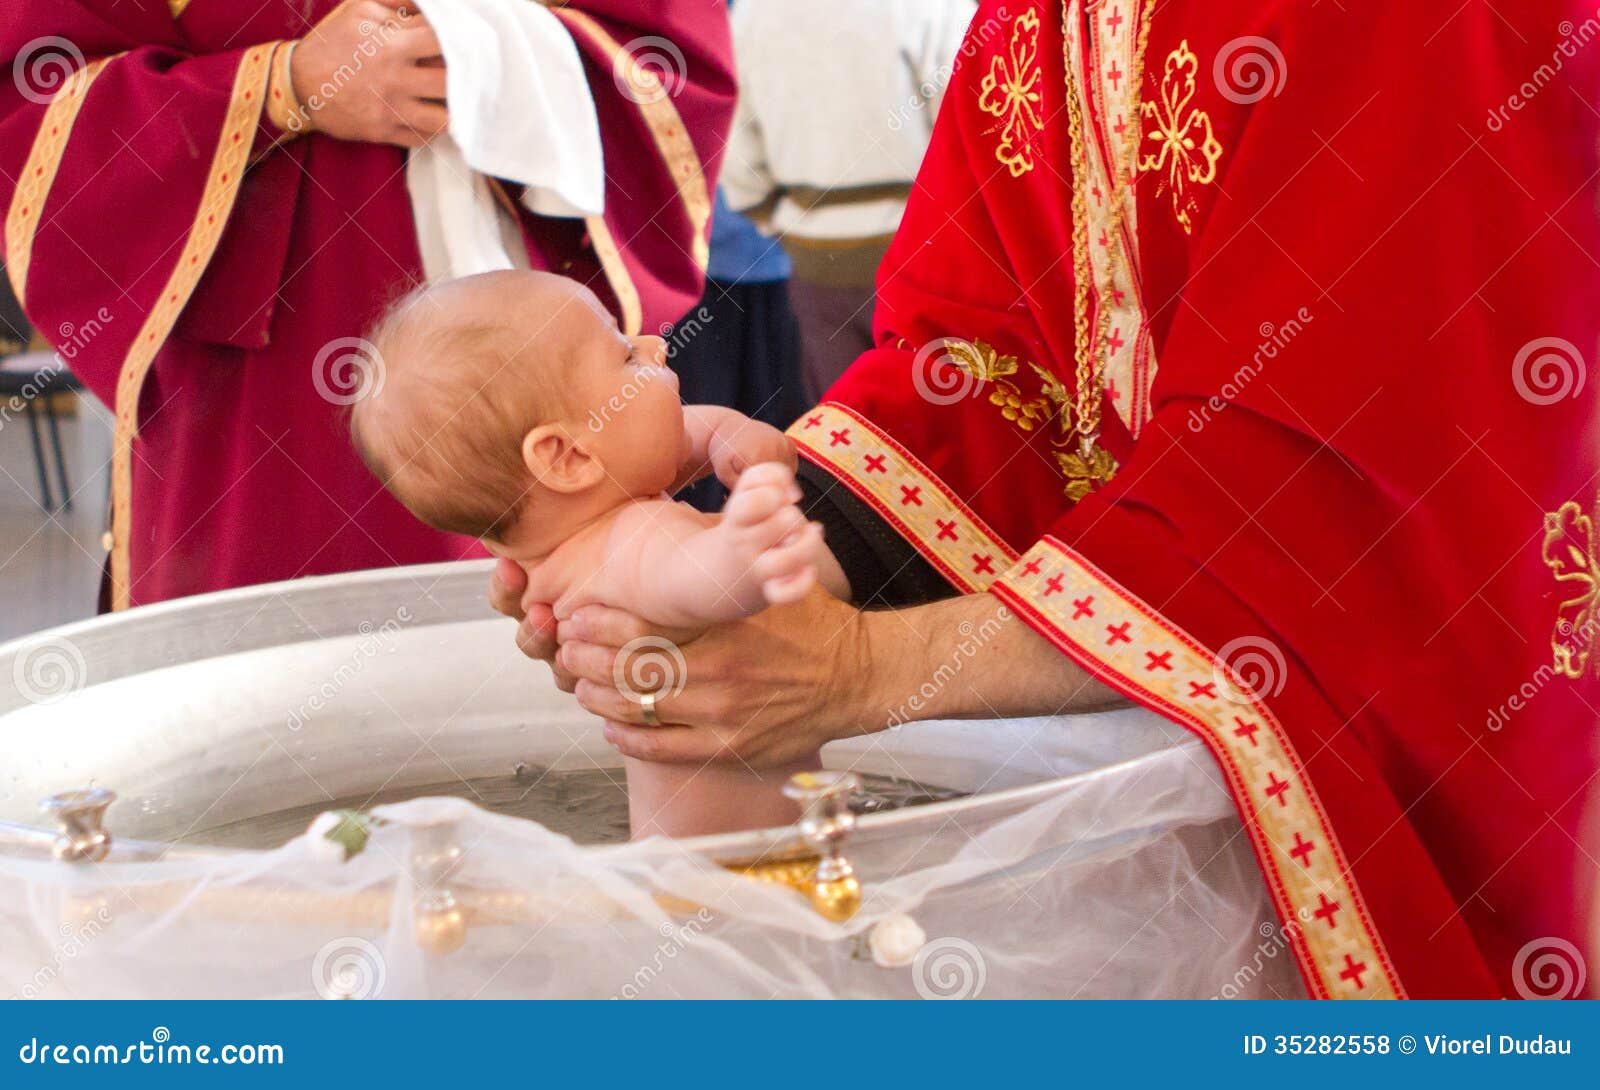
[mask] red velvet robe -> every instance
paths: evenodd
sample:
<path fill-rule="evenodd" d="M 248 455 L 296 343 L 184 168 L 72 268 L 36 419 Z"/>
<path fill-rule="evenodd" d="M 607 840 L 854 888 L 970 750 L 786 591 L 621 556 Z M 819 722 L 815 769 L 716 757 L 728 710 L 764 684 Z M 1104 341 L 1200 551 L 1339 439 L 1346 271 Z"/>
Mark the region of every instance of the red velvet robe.
<path fill-rule="evenodd" d="M 18 77 L 0 84 L 0 208 L 4 208 L 6 268 L 31 320 L 118 418 L 113 507 L 112 590 L 117 606 L 302 575 L 456 558 L 476 549 L 475 543 L 427 529 L 405 512 L 360 465 L 346 437 L 339 341 L 357 337 L 387 302 L 420 280 L 420 264 L 400 147 L 343 142 L 316 134 L 285 141 L 263 110 L 268 62 L 276 42 L 300 36 L 334 6 L 334 0 L 239 5 L 218 0 L 60 0 L 44 4 L 5 0 L 0 3 L 0 56 Z M 590 282 L 631 330 L 657 327 L 680 316 L 700 293 L 707 250 L 710 194 L 735 94 L 726 21 L 721 5 L 642 5 L 624 0 L 583 0 L 557 9 L 586 61 L 604 143 L 608 176 L 605 215 L 589 222 L 522 216 L 531 262 Z M 625 45 L 647 35 L 671 41 L 685 59 L 671 95 L 624 94 Z"/>
<path fill-rule="evenodd" d="M 805 453 L 878 510 L 961 591 L 986 591 L 1096 677 L 1196 733 L 1209 745 L 1235 798 L 1311 995 L 1431 997 L 1576 993 L 1595 872 L 1581 817 L 1597 772 L 1600 439 L 1596 425 L 1600 282 L 1595 103 L 1600 103 L 1600 34 L 1593 5 L 1544 0 L 1507 5 L 1100 0 L 1006 0 L 980 6 L 901 230 L 878 276 L 877 346 L 791 431 Z M 1067 494 L 1078 319 L 1095 328 L 1106 309 L 1105 441 L 1121 465 L 1112 483 L 1075 503 Z M 1119 226 L 1111 202 L 1131 175 L 1134 195 Z"/>

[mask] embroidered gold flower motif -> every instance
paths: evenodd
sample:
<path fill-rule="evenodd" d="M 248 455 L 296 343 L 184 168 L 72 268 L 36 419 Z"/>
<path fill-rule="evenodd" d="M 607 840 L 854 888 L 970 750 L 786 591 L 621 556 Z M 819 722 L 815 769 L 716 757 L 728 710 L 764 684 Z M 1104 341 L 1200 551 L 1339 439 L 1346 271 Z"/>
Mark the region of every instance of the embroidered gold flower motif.
<path fill-rule="evenodd" d="M 1020 365 L 1016 356 L 1001 354 L 992 346 L 982 340 L 968 341 L 946 339 L 944 345 L 949 361 L 961 370 L 989 386 L 988 402 L 1000 408 L 1002 417 L 1013 422 L 1024 431 L 1031 431 L 1051 418 L 1051 403 L 1062 404 L 1047 385 L 1044 395 L 1027 396 L 1009 377 L 1019 373 Z M 1034 365 L 1029 365 L 1048 382 L 1056 380 Z M 1065 394 L 1060 382 L 1054 382 L 1064 400 Z"/>
<path fill-rule="evenodd" d="M 1065 494 L 1074 503 L 1112 479 L 1118 468 L 1116 461 L 1104 448 L 1096 444 L 1085 453 L 1079 452 L 1056 451 L 1054 455 L 1059 467 L 1067 479 Z"/>
<path fill-rule="evenodd" d="M 979 109 L 999 119 L 1001 138 L 995 152 L 997 160 L 1008 169 L 1014 178 L 1033 170 L 1035 163 L 1032 144 L 1042 125 L 1042 74 L 1038 62 L 1039 16 L 1034 10 L 1025 12 L 1013 22 L 1009 43 L 1009 56 L 995 56 L 980 83 Z"/>
<path fill-rule="evenodd" d="M 1016 356 L 1002 354 L 983 340 L 947 339 L 943 342 L 948 362 L 989 387 L 988 401 L 999 408 L 1002 416 L 1027 433 L 1055 421 L 1059 434 L 1051 439 L 1054 446 L 1063 446 L 1074 436 L 1073 401 L 1065 382 L 1034 362 L 1028 365 L 1040 381 L 1042 393 L 1029 396 L 1010 378 L 1019 374 L 1021 366 Z M 1118 467 L 1113 457 L 1097 444 L 1087 451 L 1055 450 L 1052 455 L 1067 481 L 1063 492 L 1074 502 L 1111 479 Z"/>
<path fill-rule="evenodd" d="M 1189 189 L 1214 182 L 1223 148 L 1214 133 L 1209 112 L 1190 105 L 1195 97 L 1198 60 L 1185 39 L 1167 58 L 1158 99 L 1141 102 L 1141 118 L 1154 123 L 1145 129 L 1146 148 L 1139 162 L 1140 171 L 1167 172 L 1161 186 L 1171 190 L 1174 214 L 1186 233 L 1192 233 L 1196 199 Z"/>
<path fill-rule="evenodd" d="M 1564 594 L 1571 594 L 1559 606 L 1552 646 L 1555 672 L 1573 679 L 1583 679 L 1590 666 L 1597 637 L 1600 633 L 1600 563 L 1593 519 L 1577 503 L 1569 501 L 1545 517 L 1545 537 L 1541 551 L 1544 561 L 1554 574 Z"/>

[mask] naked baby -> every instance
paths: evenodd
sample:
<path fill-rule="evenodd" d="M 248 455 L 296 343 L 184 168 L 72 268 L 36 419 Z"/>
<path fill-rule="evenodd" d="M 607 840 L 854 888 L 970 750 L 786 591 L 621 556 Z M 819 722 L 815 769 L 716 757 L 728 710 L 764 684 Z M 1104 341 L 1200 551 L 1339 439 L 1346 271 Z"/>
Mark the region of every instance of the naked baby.
<path fill-rule="evenodd" d="M 369 468 L 416 517 L 439 529 L 479 537 L 491 552 L 521 565 L 530 579 L 524 601 L 550 603 L 559 619 L 591 602 L 621 608 L 661 627 L 692 630 L 799 598 L 817 582 L 841 598 L 849 593 L 844 575 L 813 524 L 799 512 L 793 446 L 781 432 L 728 409 L 683 405 L 660 337 L 625 336 L 594 294 L 568 278 L 527 270 L 466 277 L 412 294 L 390 311 L 370 335 L 383 371 L 381 384 L 352 409 L 352 438 Z M 718 765 L 701 768 L 626 762 L 633 835 L 691 835 L 790 822 L 795 812 L 778 788 L 790 772 L 816 765 L 815 760 L 763 771 Z M 711 516 L 668 498 L 673 491 L 712 470 L 732 489 L 723 513 Z"/>

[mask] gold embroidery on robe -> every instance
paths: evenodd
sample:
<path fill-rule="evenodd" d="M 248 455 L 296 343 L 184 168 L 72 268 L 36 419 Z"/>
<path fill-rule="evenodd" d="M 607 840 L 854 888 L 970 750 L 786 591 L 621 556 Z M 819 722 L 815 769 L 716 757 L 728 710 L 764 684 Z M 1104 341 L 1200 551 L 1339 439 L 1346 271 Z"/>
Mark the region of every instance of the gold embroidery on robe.
<path fill-rule="evenodd" d="M 1596 638 L 1600 633 L 1600 560 L 1597 555 L 1594 521 L 1576 501 L 1570 501 L 1545 516 L 1545 535 L 1542 547 L 1542 558 L 1555 575 L 1565 597 L 1558 607 L 1557 621 L 1552 640 L 1554 668 L 1557 673 L 1573 679 L 1582 679 L 1593 665 L 1600 668 L 1593 654 Z"/>
<path fill-rule="evenodd" d="M 1065 479 L 1064 494 L 1075 503 L 1100 483 L 1109 480 L 1118 465 L 1110 454 L 1098 446 L 1088 453 L 1070 443 L 1074 436 L 1073 400 L 1064 381 L 1036 364 L 1028 365 L 1041 382 L 1041 393 L 1029 396 L 1010 378 L 1019 374 L 1022 366 L 1016 356 L 1000 354 L 993 346 L 981 340 L 967 341 L 952 338 L 944 340 L 945 358 L 962 371 L 989 387 L 987 401 L 1001 410 L 1001 415 L 1025 432 L 1032 432 L 1055 421 L 1058 434 L 1052 437 L 1052 444 L 1062 448 L 1051 453 Z"/>
<path fill-rule="evenodd" d="M 1042 126 L 1042 95 L 1043 77 L 1038 60 L 1039 16 L 1030 9 L 1013 21 L 1007 55 L 994 57 L 980 84 L 979 109 L 1001 120 L 1000 124 L 989 131 L 1000 131 L 1001 137 L 995 152 L 996 159 L 1009 170 L 1012 177 L 1019 177 L 1035 167 L 1033 144 Z"/>
<path fill-rule="evenodd" d="M 1152 124 L 1145 129 L 1146 150 L 1138 162 L 1140 171 L 1166 175 L 1159 185 L 1171 192 L 1175 217 L 1186 233 L 1192 233 L 1197 201 L 1192 188 L 1211 184 L 1217 175 L 1217 164 L 1224 150 L 1214 133 L 1208 111 L 1193 106 L 1199 61 L 1185 40 L 1167 57 L 1158 98 L 1140 103 L 1141 116 Z"/>

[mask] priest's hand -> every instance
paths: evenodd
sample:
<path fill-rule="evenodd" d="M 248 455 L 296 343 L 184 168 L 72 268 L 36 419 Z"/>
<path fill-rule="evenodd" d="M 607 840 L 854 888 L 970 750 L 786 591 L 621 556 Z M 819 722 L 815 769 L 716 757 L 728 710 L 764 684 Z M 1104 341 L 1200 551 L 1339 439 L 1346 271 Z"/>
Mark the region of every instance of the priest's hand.
<path fill-rule="evenodd" d="M 574 692 L 580 704 L 605 721 L 605 737 L 623 756 L 671 763 L 738 762 L 760 769 L 779 766 L 810 756 L 826 741 L 886 727 L 877 687 L 892 674 L 868 668 L 860 612 L 819 589 L 799 601 L 697 633 L 662 631 L 623 611 L 597 605 L 582 606 L 558 626 L 556 665 L 578 679 Z M 662 726 L 647 726 L 639 697 L 645 691 L 656 693 L 655 712 Z"/>
<path fill-rule="evenodd" d="M 563 691 L 572 693 L 577 679 L 553 662 L 557 648 L 556 637 L 557 628 L 552 607 L 545 603 L 522 603 L 528 582 L 526 572 L 513 561 L 501 557 L 491 575 L 488 598 L 492 609 L 520 622 L 515 636 L 518 647 L 531 658 L 551 664 L 557 686 Z"/>
<path fill-rule="evenodd" d="M 296 44 L 290 62 L 290 77 L 301 107 L 297 114 L 310 129 L 346 140 L 419 147 L 447 129 L 446 77 L 437 37 L 423 16 L 401 0 L 345 0 Z"/>
<path fill-rule="evenodd" d="M 880 731 L 914 719 L 989 718 L 1099 711 L 1125 703 L 1119 694 L 1080 669 L 990 595 L 978 593 L 898 610 L 860 611 L 818 588 L 804 599 L 693 635 L 659 632 L 624 611 L 584 605 L 557 627 L 556 668 L 577 679 L 574 694 L 585 708 L 605 720 L 605 737 L 622 755 L 643 760 L 678 763 L 735 762 L 766 769 L 804 758 L 828 741 Z M 644 687 L 655 693 L 653 726 L 638 699 Z"/>

